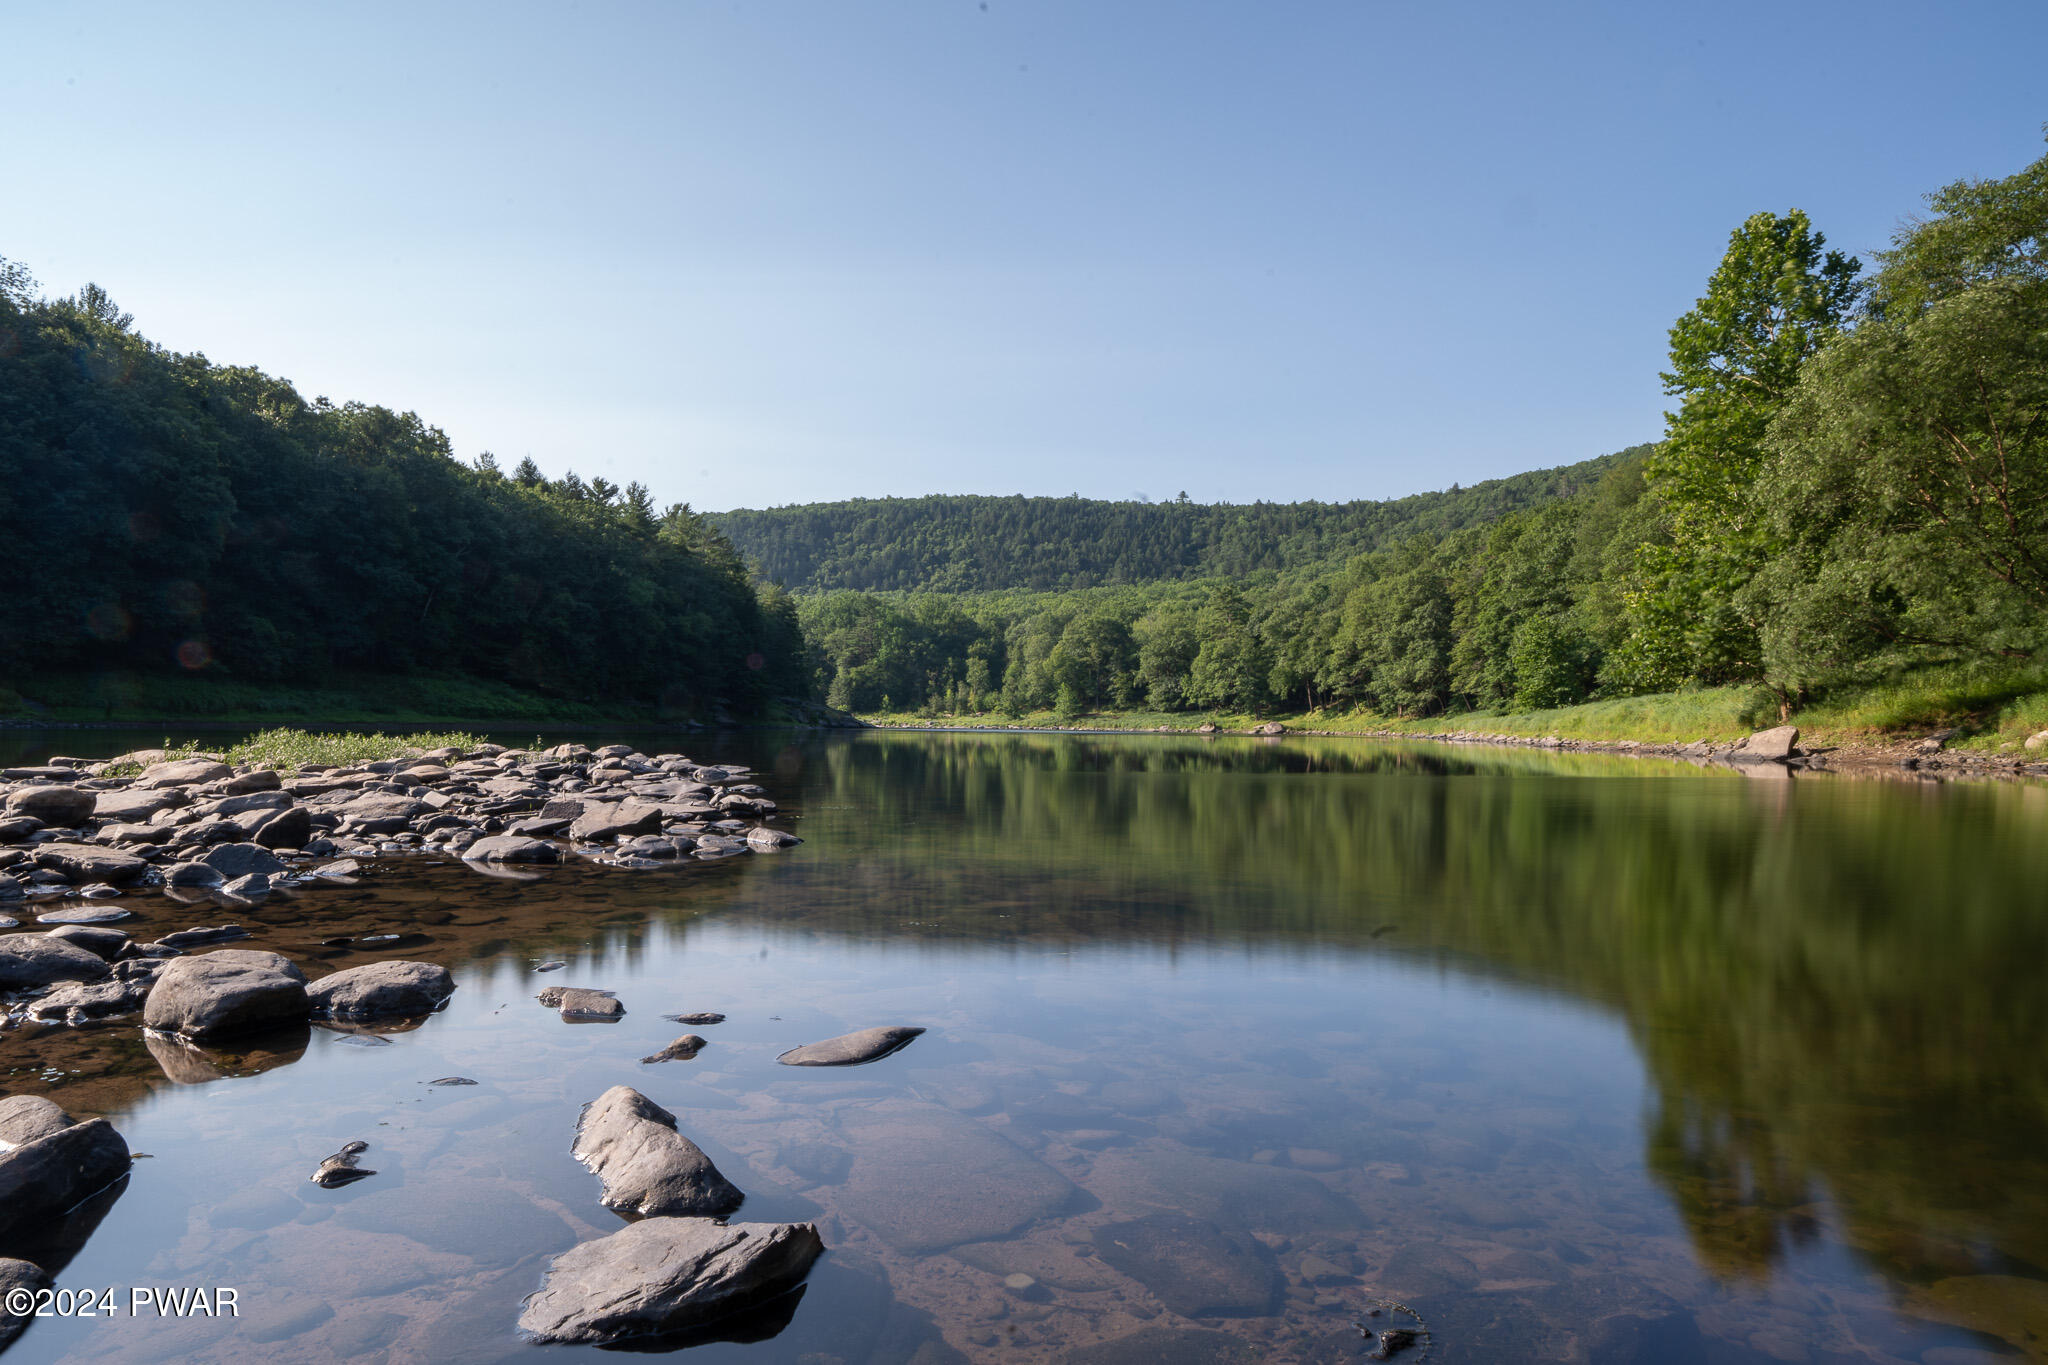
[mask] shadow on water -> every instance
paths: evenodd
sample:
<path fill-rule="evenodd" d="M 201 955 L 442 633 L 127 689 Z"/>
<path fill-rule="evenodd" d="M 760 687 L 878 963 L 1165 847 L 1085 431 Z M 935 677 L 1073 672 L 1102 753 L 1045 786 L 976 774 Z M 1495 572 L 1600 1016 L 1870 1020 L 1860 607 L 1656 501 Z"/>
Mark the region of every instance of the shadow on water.
<path fill-rule="evenodd" d="M 431 1320 L 398 1275 L 339 1274 L 351 1342 L 481 1359 L 515 1353 L 476 1334 L 507 1320 L 549 1254 L 609 1228 L 562 1149 L 574 1105 L 623 1078 L 659 1094 L 751 1195 L 743 1218 L 822 1218 L 833 1248 L 788 1316 L 690 1345 L 690 1360 L 1200 1359 L 1359 1359 L 1377 1298 L 1427 1314 L 1432 1359 L 1963 1361 L 2048 1353 L 2048 1011 L 2037 980 L 2048 951 L 2048 787 L 1749 780 L 1670 762 L 1338 740 L 1240 741 L 871 733 L 684 742 L 691 753 L 752 761 L 808 845 L 786 854 L 641 876 L 576 866 L 521 885 L 421 863 L 387 863 L 359 886 L 314 889 L 243 914 L 256 940 L 321 972 L 380 956 L 333 940 L 406 932 L 409 955 L 459 968 L 458 1005 L 378 1050 L 320 1031 L 200 1053 L 113 1028 L 0 1034 L 6 1085 L 152 1130 L 152 1148 L 247 1161 L 246 1184 L 288 1188 L 215 1211 L 196 1158 L 120 1204 L 125 1238 L 155 1239 L 162 1267 L 325 1266 L 313 1233 L 412 1257 L 413 1274 L 460 1279 L 479 1306 Z M 1136 1287 L 1095 1255 L 1104 1228 L 1166 1214 L 1216 1226 L 1279 1295 L 1277 1314 L 1240 1319 L 1193 1301 L 1166 1271 Z M 946 1232 L 950 1178 L 1000 1199 L 943 1162 L 981 1131 L 1067 1193 L 1008 1231 Z M 929 1021 L 932 1033 L 883 1065 L 818 1078 L 778 1075 L 775 1052 L 833 1028 Z M 617 1030 L 565 1030 L 530 1003 L 535 981 L 619 986 L 633 1008 Z M 359 1134 L 381 1145 L 380 1176 L 344 1199 L 300 1190 L 307 1158 Z M 674 1034 L 660 1010 L 732 1006 L 702 1059 L 620 1071 Z M 388 1056 L 423 1074 L 481 1073 L 477 1090 L 392 1100 Z M 90 1339 L 39 1323 L 22 1358 L 66 1358 Z M 187 1332 L 132 1356 L 203 1357 L 227 1339 Z M 138 907 L 152 929 L 204 921 L 160 898 Z M 318 1270 L 276 1270 L 281 1300 L 318 1282 Z M 912 1179 L 877 1163 L 911 1151 L 932 1154 Z M 95 1274 L 142 1267 L 110 1249 Z M 546 957 L 571 963 L 558 977 L 525 975 Z"/>

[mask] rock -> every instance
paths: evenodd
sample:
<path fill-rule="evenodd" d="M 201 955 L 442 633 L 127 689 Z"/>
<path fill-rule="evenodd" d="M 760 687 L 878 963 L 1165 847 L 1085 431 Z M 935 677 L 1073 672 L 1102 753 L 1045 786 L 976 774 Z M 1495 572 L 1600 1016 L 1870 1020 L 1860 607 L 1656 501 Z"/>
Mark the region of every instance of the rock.
<path fill-rule="evenodd" d="M 123 845 L 156 845 L 168 842 L 173 836 L 173 829 L 167 825 L 144 824 L 105 824 L 97 831 L 97 837 L 101 842 Z"/>
<path fill-rule="evenodd" d="M 164 885 L 180 887 L 209 887 L 221 885 L 224 879 L 218 870 L 204 862 L 179 862 L 167 866 L 163 871 Z"/>
<path fill-rule="evenodd" d="M 96 793 L 60 785 L 39 785 L 18 789 L 7 797 L 5 808 L 8 815 L 38 819 L 46 826 L 66 827 L 80 825 L 92 818 L 96 803 Z"/>
<path fill-rule="evenodd" d="M 1746 757 L 1761 760 L 1782 760 L 1790 757 L 1797 744 L 1800 732 L 1797 726 L 1786 725 L 1753 733 L 1742 742 L 1738 751 Z"/>
<path fill-rule="evenodd" d="M 616 803 L 589 803 L 568 828 L 570 837 L 580 842 L 590 842 L 658 831 L 663 817 L 661 807 L 628 800 Z"/>
<path fill-rule="evenodd" d="M 33 858 L 37 866 L 60 873 L 75 883 L 96 882 L 127 884 L 139 878 L 149 866 L 145 859 L 129 853 L 96 845 L 60 842 L 40 844 L 34 851 Z"/>
<path fill-rule="evenodd" d="M 234 776 L 233 770 L 225 764 L 213 759 L 196 757 L 153 764 L 144 771 L 132 786 L 145 789 L 172 786 L 180 787 L 201 785 L 228 780 Z"/>
<path fill-rule="evenodd" d="M 413 819 L 431 813 L 433 808 L 425 803 L 409 797 L 383 792 L 372 792 L 357 797 L 339 809 L 344 824 L 359 834 L 368 835 L 397 833 L 406 830 Z"/>
<path fill-rule="evenodd" d="M 30 1302 L 31 1313 L 18 1313 L 6 1306 L 9 1301 L 18 1297 L 18 1290 L 33 1295 L 51 1285 L 51 1279 L 39 1266 L 19 1259 L 0 1257 L 0 1351 L 4 1348 L 32 1322 L 34 1302 Z"/>
<path fill-rule="evenodd" d="M 0 1153 L 0 1233 L 20 1227 L 39 1229 L 127 1173 L 131 1163 L 128 1147 L 117 1131 L 104 1118 L 71 1125 Z"/>
<path fill-rule="evenodd" d="M 159 812 L 175 808 L 184 799 L 178 792 L 127 789 L 96 792 L 91 813 L 93 818 L 102 824 L 133 823 L 149 822 Z"/>
<path fill-rule="evenodd" d="M 1186 1317 L 1217 1316 L 1264 1316 L 1272 1311 L 1281 1281 L 1272 1252 L 1251 1235 L 1227 1230 L 1214 1223 L 1181 1215 L 1163 1214 L 1096 1227 L 1094 1234 L 1095 1249 L 1105 1262 L 1144 1285 L 1171 1311 Z"/>
<path fill-rule="evenodd" d="M 213 869 L 225 881 L 231 881 L 254 874 L 270 874 L 285 871 L 285 864 L 268 849 L 254 843 L 237 842 L 220 844 L 208 850 L 197 861 Z"/>
<path fill-rule="evenodd" d="M 1089 1181 L 1091 1191 L 1113 1208 L 1185 1213 L 1230 1227 L 1278 1232 L 1297 1237 L 1312 1231 L 1352 1235 L 1369 1220 L 1354 1203 L 1313 1177 L 1303 1173 L 1176 1150 L 1109 1150 L 1096 1159 Z"/>
<path fill-rule="evenodd" d="M 44 822 L 30 817 L 0 818 L 0 844 L 13 844 L 23 842 L 36 832 L 44 828 Z"/>
<path fill-rule="evenodd" d="M 541 1342 L 598 1343 L 677 1332 L 764 1304 L 800 1283 L 824 1246 L 812 1224 L 717 1224 L 701 1219 L 656 1218 L 633 1224 L 612 1235 L 576 1246 L 553 1260 L 540 1290 L 524 1302 L 518 1324 L 522 1331 Z"/>
<path fill-rule="evenodd" d="M 15 1095 L 0 1099 L 0 1143 L 10 1147 L 22 1146 L 66 1129 L 74 1123 L 73 1118 L 53 1102 L 44 1097 L 28 1095 Z"/>
<path fill-rule="evenodd" d="M 237 774 L 225 784 L 225 790 L 232 795 L 277 791 L 281 785 L 280 775 L 274 770 L 258 768 Z"/>
<path fill-rule="evenodd" d="M 694 1034 L 686 1034 L 672 1042 L 659 1052 L 640 1059 L 642 1063 L 650 1064 L 674 1060 L 692 1060 L 707 1043 L 706 1039 Z"/>
<path fill-rule="evenodd" d="M 156 941 L 159 945 L 181 950 L 196 946 L 234 940 L 251 936 L 250 932 L 238 925 L 227 924 L 213 927 L 200 926 L 163 935 Z"/>
<path fill-rule="evenodd" d="M 1649 1316 L 1621 1314 L 1601 1320 L 1589 1335 L 1587 1359 L 1590 1365 L 1632 1365 L 1636 1362 L 1654 1361 L 1659 1365 L 1702 1365 L 1709 1359 L 1704 1338 L 1693 1315 L 1680 1309 Z"/>
<path fill-rule="evenodd" d="M 440 965 L 409 961 L 384 961 L 346 969 L 322 979 L 307 988 L 306 995 L 314 1016 L 338 1019 L 359 1019 L 430 1014 L 445 1005 L 456 985 L 449 971 Z"/>
<path fill-rule="evenodd" d="M 308 1180 L 325 1188 L 336 1188 L 376 1175 L 377 1171 L 361 1168 L 358 1164 L 361 1154 L 369 1149 L 367 1143 L 358 1140 L 347 1143 L 336 1153 L 324 1159 Z"/>
<path fill-rule="evenodd" d="M 583 1109 L 572 1154 L 602 1180 L 601 1201 L 606 1207 L 648 1216 L 725 1216 L 738 1209 L 745 1196 L 725 1179 L 699 1147 L 676 1131 L 674 1116 L 629 1086 L 615 1086 Z"/>
<path fill-rule="evenodd" d="M 977 1122 L 935 1105 L 909 1100 L 887 1100 L 843 1110 L 838 1123 L 854 1160 L 852 1170 L 840 1193 L 839 1207 L 899 1250 L 918 1256 L 964 1243 L 1006 1239 L 1031 1222 L 1059 1214 L 1075 1196 L 1075 1187 L 1063 1176 Z"/>
<path fill-rule="evenodd" d="M 361 863 L 355 859 L 347 858 L 328 863 L 311 870 L 311 876 L 333 880 L 341 880 L 352 879 L 361 875 L 363 869 Z"/>
<path fill-rule="evenodd" d="M 37 915 L 38 922 L 63 926 L 88 926 L 115 922 L 131 917 L 131 911 L 116 907 L 103 907 L 98 909 L 80 908 L 58 910 Z M 73 894 L 95 898 L 118 894 L 111 888 L 86 887 Z"/>
<path fill-rule="evenodd" d="M 555 846 L 538 839 L 513 835 L 501 835 L 478 839 L 461 854 L 465 861 L 480 862 L 500 862 L 552 864 L 560 861 L 560 852 Z"/>
<path fill-rule="evenodd" d="M 922 1027 L 885 1026 L 870 1028 L 827 1040 L 794 1048 L 780 1055 L 777 1060 L 784 1066 L 846 1066 L 863 1064 L 881 1059 L 899 1050 L 925 1031 Z"/>
<path fill-rule="evenodd" d="M 293 849 L 301 848 L 312 836 L 313 827 L 310 814 L 305 808 L 294 806 L 273 813 L 256 825 L 251 834 L 252 842 L 270 849 L 288 848 Z"/>
<path fill-rule="evenodd" d="M 431 1080 L 426 1083 L 433 1086 L 452 1087 L 474 1086 L 480 1084 L 475 1080 L 470 1078 L 458 1076 L 449 1076 Z"/>
<path fill-rule="evenodd" d="M 209 1038 L 305 1019 L 310 1013 L 304 974 L 279 954 L 255 950 L 221 949 L 207 954 L 173 960 L 160 972 L 145 1002 L 144 1023 L 147 1028 L 190 1038 Z"/>
<path fill-rule="evenodd" d="M 1260 724 L 1254 729 L 1253 734 L 1263 736 L 1277 736 L 1287 734 L 1287 726 L 1281 722 L 1271 721 Z"/>
<path fill-rule="evenodd" d="M 747 831 L 746 842 L 756 849 L 773 850 L 795 845 L 801 842 L 799 838 L 787 832 L 763 826 L 757 826 Z"/>
<path fill-rule="evenodd" d="M 547 987 L 535 997 L 545 1006 L 559 1010 L 565 1019 L 610 1020 L 623 1016 L 626 1011 L 622 1003 L 608 991 L 566 987 Z"/>
<path fill-rule="evenodd" d="M 1197 733 L 1207 735 L 1213 735 L 1219 733 L 1221 727 L 1213 722 L 1205 722 L 1195 728 Z"/>
<path fill-rule="evenodd" d="M 32 1021 L 60 1023 L 74 1026 L 135 1014 L 142 1010 L 154 978 L 154 973 L 113 978 L 93 983 L 68 983 L 57 986 L 30 1004 L 27 1013 Z"/>
<path fill-rule="evenodd" d="M 108 975 L 108 966 L 97 954 L 52 934 L 0 934 L 0 990 L 37 988 L 63 981 L 96 981 Z"/>
<path fill-rule="evenodd" d="M 664 1015 L 664 1019 L 682 1024 L 694 1026 L 708 1026 L 725 1022 L 726 1017 L 723 1013 L 709 1012 L 688 1013 Z M 544 970 L 547 968 L 539 968 L 535 970 Z"/>
<path fill-rule="evenodd" d="M 226 882 L 219 889 L 222 896 L 231 900 L 252 903 L 266 899 L 271 894 L 273 887 L 270 877 L 263 873 L 251 873 Z"/>
<path fill-rule="evenodd" d="M 2028 737 L 2024 743 L 2024 749 L 2029 752 L 2039 752 L 2048 748 L 2048 730 L 2043 730 Z"/>
<path fill-rule="evenodd" d="M 66 925 L 50 931 L 49 936 L 73 943 L 110 962 L 118 958 L 129 941 L 129 936 L 123 931 L 84 925 Z"/>
<path fill-rule="evenodd" d="M 1068 1352 L 1060 1358 L 1062 1365 L 1256 1365 L 1263 1355 L 1248 1343 L 1228 1333 L 1205 1329 L 1148 1327 L 1131 1334 Z"/>

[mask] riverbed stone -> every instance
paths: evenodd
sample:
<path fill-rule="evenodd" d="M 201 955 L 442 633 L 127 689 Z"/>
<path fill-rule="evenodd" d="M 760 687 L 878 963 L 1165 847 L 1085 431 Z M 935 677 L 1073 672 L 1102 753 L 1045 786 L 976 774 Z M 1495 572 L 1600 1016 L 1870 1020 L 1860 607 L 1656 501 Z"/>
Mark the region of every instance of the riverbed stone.
<path fill-rule="evenodd" d="M 195 757 L 157 763 L 147 767 L 132 785 L 137 788 L 178 787 L 195 786 L 224 781 L 233 777 L 233 770 L 226 764 L 210 758 Z"/>
<path fill-rule="evenodd" d="M 35 818 L 47 826 L 68 827 L 82 824 L 92 817 L 96 802 L 95 793 L 64 785 L 38 785 L 17 789 L 6 798 L 5 809 L 9 815 Z"/>
<path fill-rule="evenodd" d="M 1268 1166 L 1210 1157 L 1177 1149 L 1131 1148 L 1103 1152 L 1086 1178 L 1090 1190 L 1113 1208 L 1185 1213 L 1235 1229 L 1242 1228 L 1298 1236 L 1306 1232 L 1354 1233 L 1371 1220 L 1351 1200 L 1309 1175 Z"/>
<path fill-rule="evenodd" d="M 795 845 L 801 842 L 798 837 L 785 831 L 763 826 L 758 826 L 749 830 L 746 836 L 747 843 L 756 849 L 765 850 L 773 850 Z"/>
<path fill-rule="evenodd" d="M 96 954 L 80 946 L 49 934 L 37 933 L 0 934 L 0 989 L 11 990 L 37 988 L 63 981 L 96 981 L 107 975 L 108 965 Z"/>
<path fill-rule="evenodd" d="M 140 1013 L 153 983 L 153 974 L 111 977 L 97 982 L 72 982 L 61 984 L 31 1002 L 27 1012 L 32 1021 L 79 1025 Z"/>
<path fill-rule="evenodd" d="M 1103 1261 L 1147 1287 L 1170 1311 L 1185 1317 L 1224 1316 L 1262 1316 L 1271 1312 L 1280 1287 L 1279 1272 L 1271 1251 L 1250 1234 L 1227 1230 L 1208 1220 L 1173 1214 L 1160 1214 L 1095 1228 L 1093 1244 Z"/>
<path fill-rule="evenodd" d="M 1786 725 L 1752 733 L 1742 742 L 1737 752 L 1745 758 L 1761 760 L 1782 760 L 1790 757 L 1796 747 L 1800 732 L 1797 726 Z"/>
<path fill-rule="evenodd" d="M 225 880 L 219 871 L 206 863 L 193 861 L 171 864 L 163 869 L 164 885 L 176 887 L 208 887 L 220 885 Z"/>
<path fill-rule="evenodd" d="M 663 816 L 659 806 L 629 800 L 613 803 L 591 802 L 575 819 L 569 827 L 569 837 L 580 842 L 592 842 L 654 832 L 659 829 Z"/>
<path fill-rule="evenodd" d="M 338 1019 L 356 1019 L 425 1015 L 443 1007 L 456 987 L 453 977 L 445 967 L 429 963 L 393 960 L 349 968 L 321 979 L 307 988 L 307 999 L 314 1016 Z"/>
<path fill-rule="evenodd" d="M 101 882 L 119 885 L 131 883 L 141 876 L 149 866 L 146 860 L 133 854 L 102 846 L 67 842 L 52 842 L 37 846 L 32 857 L 38 867 L 57 872 L 75 883 Z"/>
<path fill-rule="evenodd" d="M 22 1146 L 72 1126 L 74 1119 L 54 1102 L 44 1097 L 31 1095 L 14 1095 L 0 1099 L 0 1142 L 10 1147 Z"/>
<path fill-rule="evenodd" d="M 95 1119 L 65 1127 L 0 1153 L 0 1233 L 18 1227 L 37 1227 L 63 1213 L 127 1173 L 131 1162 L 127 1143 L 106 1119 Z"/>
<path fill-rule="evenodd" d="M 1147 1327 L 1129 1335 L 1075 1349 L 1060 1357 L 1061 1365 L 1254 1365 L 1263 1357 L 1251 1344 L 1231 1334 L 1209 1329 L 1155 1327 Z"/>
<path fill-rule="evenodd" d="M 601 1179 L 601 1201 L 606 1207 L 648 1216 L 724 1216 L 738 1209 L 745 1196 L 721 1174 L 706 1153 L 677 1131 L 675 1116 L 630 1086 L 613 1086 L 582 1111 L 572 1154 Z"/>
<path fill-rule="evenodd" d="M 286 958 L 271 952 L 243 949 L 223 949 L 171 961 L 160 972 L 145 1002 L 145 1027 L 190 1038 L 211 1038 L 305 1019 L 310 1014 L 304 974 Z"/>
<path fill-rule="evenodd" d="M 27 1261 L 0 1256 L 0 1350 L 4 1348 L 33 1321 L 33 1312 L 26 1314 L 17 1313 L 6 1307 L 9 1298 L 17 1289 L 33 1294 L 51 1286 L 51 1278 L 39 1266 Z"/>
<path fill-rule="evenodd" d="M 479 839 L 463 851 L 464 860 L 474 862 L 496 862 L 550 864 L 560 862 L 560 852 L 555 846 L 536 838 L 514 835 L 500 835 Z"/>
<path fill-rule="evenodd" d="M 102 823 L 145 823 L 160 812 L 172 809 L 182 803 L 182 794 L 173 789 L 165 790 L 131 789 L 103 790 L 94 794 L 92 817 Z"/>
<path fill-rule="evenodd" d="M 312 837 L 313 827 L 310 813 L 303 807 L 294 806 L 264 814 L 250 830 L 250 841 L 269 849 L 299 849 Z"/>
<path fill-rule="evenodd" d="M 902 1026 L 883 1026 L 870 1028 L 786 1051 L 776 1059 L 783 1065 L 812 1067 L 858 1065 L 878 1060 L 899 1050 L 925 1031 L 922 1027 Z"/>
<path fill-rule="evenodd" d="M 51 937 L 65 940 L 85 949 L 110 962 L 119 957 L 129 941 L 129 936 L 123 931 L 97 926 L 72 924 L 49 931 Z"/>
<path fill-rule="evenodd" d="M 556 1009 L 567 1019 L 615 1019 L 625 1014 L 625 1007 L 611 992 L 593 989 L 555 986 L 543 989 L 536 997 L 544 1006 Z"/>
<path fill-rule="evenodd" d="M 269 849 L 252 842 L 219 843 L 195 860 L 215 870 L 224 881 L 231 882 L 253 874 L 270 874 L 284 871 L 286 865 Z"/>
<path fill-rule="evenodd" d="M 1062 1175 L 973 1120 L 926 1102 L 894 1099 L 846 1108 L 839 1116 L 839 1126 L 854 1164 L 840 1192 L 840 1208 L 898 1249 L 911 1254 L 927 1254 L 963 1243 L 1005 1239 L 1035 1221 L 1061 1212 L 1075 1196 L 1074 1186 Z"/>
<path fill-rule="evenodd" d="M 519 1320 L 521 1331 L 542 1342 L 598 1343 L 674 1333 L 766 1303 L 799 1284 L 824 1247 L 814 1224 L 718 1224 L 703 1219 L 651 1218 L 556 1256 L 539 1291 L 525 1300 Z"/>

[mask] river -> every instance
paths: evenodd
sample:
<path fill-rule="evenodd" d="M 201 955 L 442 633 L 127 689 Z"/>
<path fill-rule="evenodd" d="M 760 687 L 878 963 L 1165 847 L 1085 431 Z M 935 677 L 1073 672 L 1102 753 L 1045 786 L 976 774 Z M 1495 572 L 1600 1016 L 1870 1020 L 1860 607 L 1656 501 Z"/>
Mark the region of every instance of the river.
<path fill-rule="evenodd" d="M 804 843 L 785 852 L 647 872 L 576 863 L 518 882 L 445 861 L 384 859 L 359 886 L 306 891 L 238 915 L 136 895 L 138 934 L 235 919 L 315 973 L 375 958 L 323 938 L 400 933 L 384 954 L 445 963 L 461 983 L 449 1008 L 413 1030 L 371 1038 L 316 1028 L 208 1056 L 151 1048 L 135 1024 L 0 1031 L 0 1086 L 112 1119 L 140 1158 L 126 1185 L 6 1253 L 62 1262 L 61 1287 L 115 1290 L 122 1312 L 36 1321 L 6 1361 L 533 1361 L 597 1353 L 521 1343 L 512 1324 L 552 1255 L 620 1226 L 568 1149 L 579 1107 L 615 1083 L 643 1089 L 749 1194 L 742 1220 L 816 1220 L 829 1248 L 800 1299 L 684 1350 L 697 1362 L 1332 1361 L 1363 1359 L 1387 1329 L 1419 1333 L 1407 1361 L 1993 1362 L 2048 1357 L 2048 786 L 1742 774 L 1656 760 L 1352 740 L 765 732 L 578 737 L 751 765 Z M 905 1051 L 852 1071 L 778 1068 L 785 1048 L 878 1023 L 927 1028 Z M 107 754 L 144 740 L 129 733 L 0 733 L 0 760 Z M 629 1011 L 617 1024 L 570 1025 L 532 999 L 548 983 L 615 990 Z M 238 1315 L 127 1311 L 132 1286 L 234 1288 Z M 641 1062 L 685 1029 L 664 1013 L 724 1012 L 695 1061 Z M 307 1181 L 319 1159 L 357 1139 L 375 1176 L 333 1191 Z"/>

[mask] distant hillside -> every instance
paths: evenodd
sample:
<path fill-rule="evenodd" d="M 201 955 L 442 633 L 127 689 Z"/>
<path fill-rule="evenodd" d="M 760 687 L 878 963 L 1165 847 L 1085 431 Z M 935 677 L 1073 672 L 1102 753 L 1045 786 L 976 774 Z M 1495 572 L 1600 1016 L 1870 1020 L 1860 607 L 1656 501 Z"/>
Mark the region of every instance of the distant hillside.
<path fill-rule="evenodd" d="M 1586 489 L 1615 464 L 1650 449 L 1640 446 L 1613 455 L 1456 489 L 1385 501 L 1226 504 L 1160 503 L 1082 499 L 935 495 L 735 510 L 709 517 L 766 578 L 794 590 L 935 591 L 1059 590 L 1167 580 L 1241 576 L 1263 569 L 1293 569 L 1337 562 L 1420 535 L 1435 537 Z"/>

